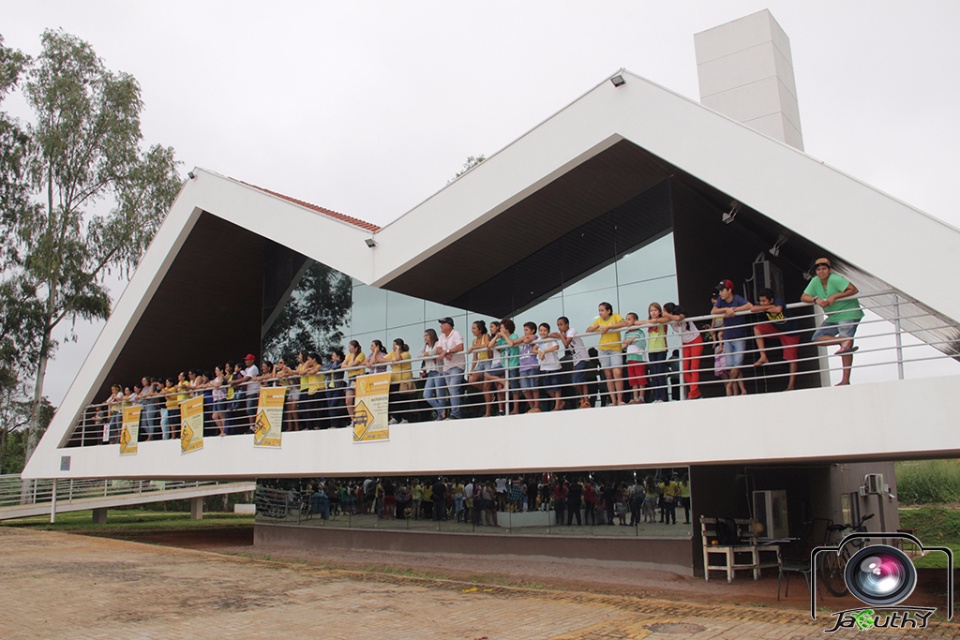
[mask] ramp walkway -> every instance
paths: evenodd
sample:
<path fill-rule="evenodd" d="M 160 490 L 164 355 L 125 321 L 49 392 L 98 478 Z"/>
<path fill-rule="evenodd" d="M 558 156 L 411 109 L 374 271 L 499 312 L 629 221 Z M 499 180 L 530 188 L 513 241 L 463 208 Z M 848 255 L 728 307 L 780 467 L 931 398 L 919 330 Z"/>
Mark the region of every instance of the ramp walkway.
<path fill-rule="evenodd" d="M 208 480 L 202 481 L 160 481 L 105 479 L 50 480 L 22 481 L 19 475 L 0 475 L 0 520 L 14 519 L 84 510 L 103 509 L 174 500 L 185 500 L 232 493 L 253 492 L 257 486 L 254 481 L 226 482 Z"/>

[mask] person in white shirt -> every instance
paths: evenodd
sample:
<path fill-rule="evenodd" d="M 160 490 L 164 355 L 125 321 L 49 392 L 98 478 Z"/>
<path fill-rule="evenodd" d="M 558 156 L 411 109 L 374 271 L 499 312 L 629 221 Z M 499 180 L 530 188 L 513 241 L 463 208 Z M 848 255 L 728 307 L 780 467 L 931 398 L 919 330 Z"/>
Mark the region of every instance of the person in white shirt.
<path fill-rule="evenodd" d="M 244 401 L 245 411 L 249 425 L 249 430 L 253 432 L 256 412 L 260 389 L 260 382 L 254 378 L 261 374 L 255 363 L 256 357 L 252 354 L 248 354 L 244 359 L 245 366 L 240 377 L 231 383 L 238 387 Z"/>
<path fill-rule="evenodd" d="M 587 374 L 590 364 L 589 354 L 582 340 L 577 334 L 576 330 L 570 327 L 568 317 L 562 316 L 557 320 L 558 331 L 548 335 L 561 340 L 566 350 L 573 353 L 573 369 L 572 380 L 579 396 L 579 408 L 591 408 L 588 396 Z"/>
<path fill-rule="evenodd" d="M 461 386 L 465 365 L 464 345 L 462 336 L 454 328 L 454 321 L 449 316 L 439 319 L 442 334 L 438 337 L 437 354 L 442 358 L 443 374 L 447 393 L 449 397 L 451 419 L 459 419 L 463 417 L 461 411 Z"/>
<path fill-rule="evenodd" d="M 555 400 L 553 411 L 563 410 L 565 404 L 561 397 L 561 385 L 560 374 L 562 367 L 559 358 L 560 342 L 556 339 L 550 339 L 550 325 L 546 323 L 541 323 L 538 328 L 539 335 L 541 342 L 534 344 L 534 350 L 540 361 L 540 375 L 541 385 L 546 393 Z"/>

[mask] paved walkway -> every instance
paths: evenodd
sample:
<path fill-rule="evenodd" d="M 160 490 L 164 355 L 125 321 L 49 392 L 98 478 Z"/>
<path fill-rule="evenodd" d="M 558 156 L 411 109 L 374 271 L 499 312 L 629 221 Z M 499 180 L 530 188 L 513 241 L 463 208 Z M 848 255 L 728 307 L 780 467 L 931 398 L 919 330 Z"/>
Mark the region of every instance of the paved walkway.
<path fill-rule="evenodd" d="M 103 639 L 125 638 L 164 639 L 212 638 L 290 640 L 297 638 L 361 639 L 474 640 L 689 638 L 719 640 L 821 638 L 829 620 L 814 622 L 803 612 L 720 605 L 707 605 L 569 592 L 492 587 L 459 582 L 337 570 L 65 534 L 0 528 L 0 638 L 11 640 L 40 638 Z M 960 626 L 941 622 L 923 632 L 905 633 L 902 637 L 959 638 Z M 853 637 L 859 634 L 847 630 L 834 637 Z M 883 638 L 897 638 L 900 634 L 886 632 Z"/>

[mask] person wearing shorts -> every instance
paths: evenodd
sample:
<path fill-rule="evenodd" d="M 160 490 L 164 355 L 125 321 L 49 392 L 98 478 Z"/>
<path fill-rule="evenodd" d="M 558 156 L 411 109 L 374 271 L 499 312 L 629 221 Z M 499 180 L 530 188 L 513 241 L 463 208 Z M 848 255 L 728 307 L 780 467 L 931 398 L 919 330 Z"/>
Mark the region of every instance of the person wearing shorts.
<path fill-rule="evenodd" d="M 621 336 L 618 330 L 627 325 L 622 316 L 613 312 L 611 303 L 601 302 L 598 306 L 598 315 L 593 324 L 586 331 L 591 332 L 597 332 L 601 334 L 598 348 L 598 356 L 606 383 L 611 405 L 615 406 L 623 404 L 622 400 L 623 384 L 623 356 L 621 344 Z"/>
<path fill-rule="evenodd" d="M 811 341 L 818 346 L 840 345 L 840 349 L 834 355 L 841 355 L 842 375 L 838 386 L 849 385 L 853 358 L 853 354 L 857 349 L 853 343 L 858 325 L 864 314 L 858 300 L 851 298 L 859 293 L 858 289 L 844 277 L 832 272 L 832 262 L 827 258 L 818 258 L 814 265 L 815 277 L 812 278 L 801 297 L 802 302 L 815 304 L 823 309 L 826 314 L 826 319 L 813 335 Z"/>
<path fill-rule="evenodd" d="M 746 326 L 746 317 L 742 315 L 735 315 L 739 312 L 750 310 L 752 305 L 743 297 L 734 293 L 734 283 L 728 279 L 719 282 L 717 286 L 719 296 L 710 315 L 723 315 L 723 341 L 716 347 L 716 353 L 723 353 L 729 375 L 726 385 L 726 395 L 743 395 L 747 393 L 743 381 L 741 368 L 743 364 L 744 353 L 747 347 L 748 328 Z"/>
<path fill-rule="evenodd" d="M 632 327 L 624 333 L 624 339 L 622 345 L 626 351 L 627 380 L 632 392 L 632 397 L 627 404 L 644 404 L 644 392 L 647 384 L 646 371 L 646 366 L 643 355 L 646 351 L 647 345 L 645 332 L 639 325 L 639 316 L 632 312 L 627 314 L 626 319 Z"/>
<path fill-rule="evenodd" d="M 590 358 L 586 347 L 574 328 L 570 327 L 568 318 L 562 315 L 557 321 L 558 331 L 551 333 L 550 337 L 560 339 L 568 355 L 572 352 L 573 369 L 572 380 L 579 398 L 579 408 L 591 408 L 587 383 L 587 372 L 590 366 Z"/>
<path fill-rule="evenodd" d="M 788 317 L 786 306 L 782 298 L 776 297 L 772 289 L 766 288 L 759 293 L 759 303 L 751 307 L 752 311 L 766 314 L 767 322 L 754 325 L 754 335 L 760 355 L 753 366 L 758 367 L 768 364 L 769 360 L 766 353 L 766 339 L 778 339 L 783 349 L 783 360 L 789 365 L 789 375 L 786 390 L 794 390 L 798 368 L 798 346 L 800 338 L 796 331 L 795 321 Z"/>
<path fill-rule="evenodd" d="M 512 319 L 504 318 L 500 321 L 500 337 L 503 341 L 500 349 L 501 341 L 497 340 L 497 346 L 500 351 L 504 375 L 502 386 L 505 390 L 504 413 L 511 414 L 519 414 L 519 391 L 520 387 L 519 376 L 519 346 L 515 346 L 519 340 L 515 331 L 516 327 Z M 511 398 L 513 402 L 513 409 L 509 407 Z"/>

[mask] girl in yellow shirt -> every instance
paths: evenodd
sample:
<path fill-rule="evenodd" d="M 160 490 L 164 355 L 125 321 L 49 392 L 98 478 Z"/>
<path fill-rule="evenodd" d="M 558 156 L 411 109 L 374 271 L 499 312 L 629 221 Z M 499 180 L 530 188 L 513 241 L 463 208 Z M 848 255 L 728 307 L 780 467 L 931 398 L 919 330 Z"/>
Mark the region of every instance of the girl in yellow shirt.
<path fill-rule="evenodd" d="M 601 302 L 598 306 L 598 317 L 586 332 L 601 332 L 598 348 L 598 355 L 609 395 L 613 406 L 623 404 L 621 398 L 623 390 L 623 358 L 620 332 L 617 330 L 627 325 L 622 316 L 613 312 L 611 303 Z"/>
<path fill-rule="evenodd" d="M 414 401 L 413 394 L 416 390 L 413 380 L 410 361 L 411 357 L 410 348 L 401 337 L 393 340 L 392 352 L 382 360 L 390 363 L 391 378 L 389 403 L 390 419 L 391 424 L 408 422 L 407 417 L 412 410 Z"/>
<path fill-rule="evenodd" d="M 354 406 L 356 382 L 356 378 L 364 372 L 364 366 L 366 361 L 366 357 L 361 348 L 359 342 L 355 340 L 350 340 L 348 347 L 348 352 L 344 361 L 342 367 L 346 371 L 345 375 L 348 383 L 345 396 L 345 403 L 349 417 L 352 423 L 354 417 Z"/>

